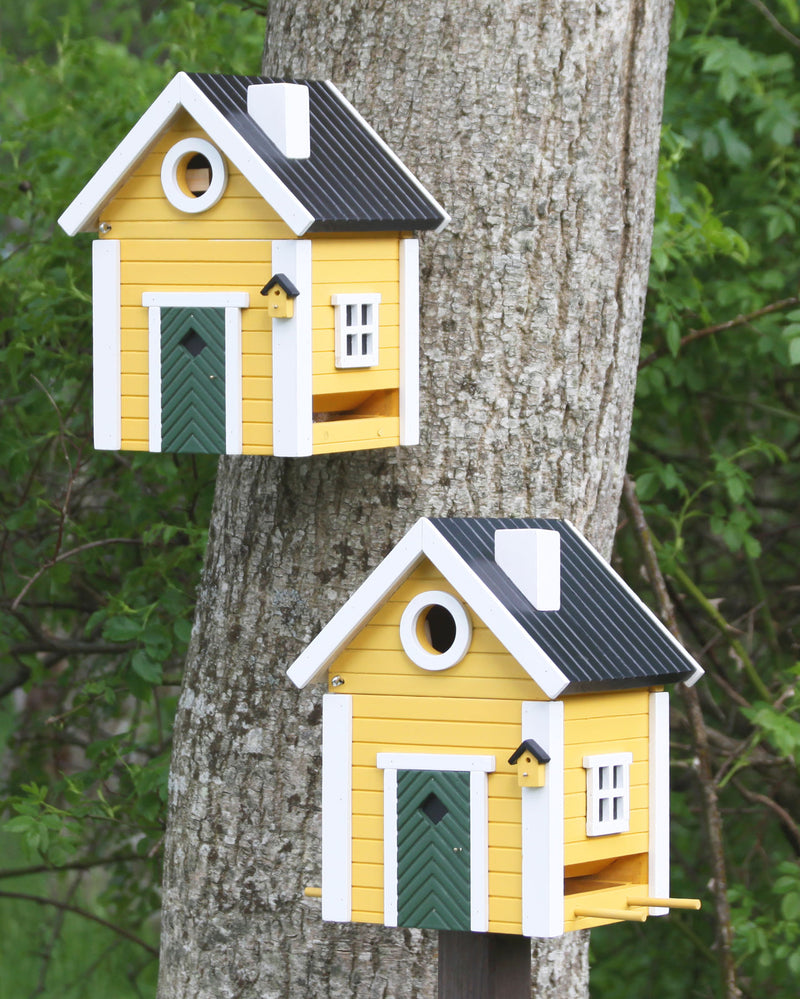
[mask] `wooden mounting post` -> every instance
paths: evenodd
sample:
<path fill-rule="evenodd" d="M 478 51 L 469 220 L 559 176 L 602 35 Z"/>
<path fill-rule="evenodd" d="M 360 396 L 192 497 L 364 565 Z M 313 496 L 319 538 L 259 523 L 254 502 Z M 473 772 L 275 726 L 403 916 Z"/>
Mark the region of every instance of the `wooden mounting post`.
<path fill-rule="evenodd" d="M 459 931 L 439 931 L 438 980 L 438 999 L 531 999 L 531 940 L 525 936 Z"/>

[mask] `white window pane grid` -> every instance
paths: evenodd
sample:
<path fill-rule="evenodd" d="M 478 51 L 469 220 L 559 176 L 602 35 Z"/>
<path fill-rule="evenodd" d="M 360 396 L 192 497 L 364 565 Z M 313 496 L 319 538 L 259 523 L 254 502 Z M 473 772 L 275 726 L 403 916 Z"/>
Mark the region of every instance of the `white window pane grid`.
<path fill-rule="evenodd" d="M 587 776 L 587 836 L 606 835 L 628 831 L 630 824 L 630 767 L 633 755 L 629 753 L 585 757 L 583 763 Z"/>
<path fill-rule="evenodd" d="M 331 302 L 335 310 L 335 362 L 337 367 L 370 367 L 378 364 L 378 308 L 381 296 L 377 294 L 353 295 L 336 294 L 331 297 Z"/>

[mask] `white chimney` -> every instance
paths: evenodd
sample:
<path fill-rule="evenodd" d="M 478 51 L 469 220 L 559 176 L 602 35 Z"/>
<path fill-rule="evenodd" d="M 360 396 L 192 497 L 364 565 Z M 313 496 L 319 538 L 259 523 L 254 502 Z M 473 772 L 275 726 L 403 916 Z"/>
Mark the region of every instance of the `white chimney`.
<path fill-rule="evenodd" d="M 494 535 L 495 561 L 535 608 L 540 611 L 554 611 L 560 609 L 560 534 L 557 530 L 519 528 L 497 530 Z"/>
<path fill-rule="evenodd" d="M 302 84 L 283 83 L 251 84 L 247 91 L 247 113 L 287 158 L 300 159 L 310 157 L 310 120 L 308 87 Z"/>

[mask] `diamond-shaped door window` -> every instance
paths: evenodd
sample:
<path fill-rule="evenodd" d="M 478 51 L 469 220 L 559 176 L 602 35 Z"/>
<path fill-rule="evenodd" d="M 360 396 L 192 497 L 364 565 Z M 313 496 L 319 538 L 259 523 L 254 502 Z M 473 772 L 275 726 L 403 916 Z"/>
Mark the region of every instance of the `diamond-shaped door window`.
<path fill-rule="evenodd" d="M 190 328 L 180 342 L 181 344 L 192 356 L 197 357 L 207 345 L 205 341 L 194 328 Z"/>
<path fill-rule="evenodd" d="M 448 814 L 448 810 L 444 803 L 437 797 L 435 793 L 431 792 L 422 803 L 420 807 L 421 811 L 428 817 L 433 824 L 437 824 Z"/>

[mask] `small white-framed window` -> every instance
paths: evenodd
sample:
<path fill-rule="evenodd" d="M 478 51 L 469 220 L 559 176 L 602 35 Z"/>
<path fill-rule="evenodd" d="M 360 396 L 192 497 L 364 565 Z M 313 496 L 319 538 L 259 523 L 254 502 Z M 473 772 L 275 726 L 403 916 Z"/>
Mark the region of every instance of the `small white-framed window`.
<path fill-rule="evenodd" d="M 162 188 L 167 200 L 182 213 L 195 214 L 206 211 L 218 202 L 225 190 L 227 183 L 227 169 L 222 155 L 211 143 L 200 137 L 191 137 L 179 141 L 170 148 L 162 160 L 161 179 Z"/>
<path fill-rule="evenodd" d="M 333 294 L 330 299 L 335 312 L 335 363 L 338 368 L 372 367 L 378 365 L 379 347 L 379 309 L 381 294 Z"/>
<path fill-rule="evenodd" d="M 426 591 L 413 597 L 404 610 L 400 624 L 400 637 L 404 651 L 415 664 L 426 670 L 435 671 L 447 669 L 457 664 L 466 654 L 471 643 L 472 627 L 468 613 L 458 599 L 451 594 L 443 591 Z"/>
<path fill-rule="evenodd" d="M 587 836 L 597 836 L 625 832 L 630 829 L 630 769 L 632 762 L 632 754 L 628 752 L 620 753 L 585 756 L 582 763 L 586 771 L 587 803 L 587 819 L 586 830 Z"/>

